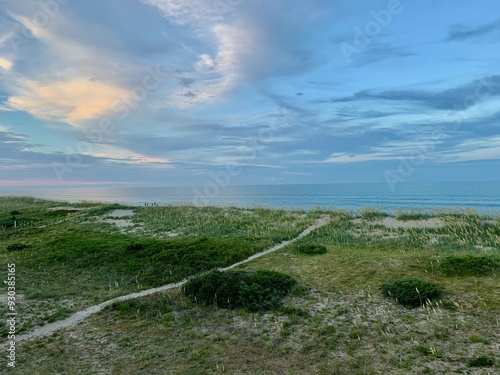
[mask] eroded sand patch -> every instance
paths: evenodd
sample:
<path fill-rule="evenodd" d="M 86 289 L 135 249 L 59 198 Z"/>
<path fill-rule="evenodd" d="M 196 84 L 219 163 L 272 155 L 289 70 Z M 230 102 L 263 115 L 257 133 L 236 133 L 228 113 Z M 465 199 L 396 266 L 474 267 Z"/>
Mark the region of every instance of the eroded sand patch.
<path fill-rule="evenodd" d="M 385 218 L 370 221 L 362 219 L 356 219 L 352 221 L 353 223 L 360 224 L 377 225 L 381 225 L 389 229 L 408 228 L 416 228 L 437 229 L 445 227 L 446 223 L 440 218 L 430 218 L 423 220 L 400 220 L 396 218 L 392 217 L 383 217 Z"/>
<path fill-rule="evenodd" d="M 83 208 L 79 208 L 70 206 L 60 206 L 58 207 L 52 207 L 47 209 L 50 211 L 81 211 L 85 210 Z"/>
<path fill-rule="evenodd" d="M 134 225 L 134 224 L 131 220 L 121 219 L 106 219 L 102 222 L 115 225 L 120 228 L 126 228 Z"/>
<path fill-rule="evenodd" d="M 110 217 L 117 218 L 132 216 L 134 215 L 134 211 L 131 209 L 118 209 L 114 210 L 106 216 Z"/>
<path fill-rule="evenodd" d="M 132 227 L 135 225 L 130 218 L 134 215 L 134 211 L 131 209 L 117 209 L 104 216 L 102 222 L 109 224 L 114 225 L 119 228 L 121 232 L 124 232 L 127 228 Z"/>

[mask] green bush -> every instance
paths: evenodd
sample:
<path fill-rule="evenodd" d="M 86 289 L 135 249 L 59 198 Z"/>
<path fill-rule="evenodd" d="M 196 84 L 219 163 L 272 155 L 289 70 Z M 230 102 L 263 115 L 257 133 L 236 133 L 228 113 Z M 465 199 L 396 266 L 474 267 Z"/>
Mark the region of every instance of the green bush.
<path fill-rule="evenodd" d="M 7 246 L 7 251 L 17 251 L 25 249 L 29 247 L 29 245 L 22 243 L 15 243 Z"/>
<path fill-rule="evenodd" d="M 444 259 L 440 264 L 440 270 L 449 276 L 481 276 L 488 275 L 496 271 L 500 270 L 500 261 L 497 257 L 468 255 L 460 257 L 456 256 L 451 256 Z"/>
<path fill-rule="evenodd" d="M 295 250 L 300 253 L 308 255 L 315 255 L 324 254 L 327 252 L 327 248 L 325 246 L 314 244 L 309 244 L 305 245 L 299 245 L 295 247 Z"/>
<path fill-rule="evenodd" d="M 249 272 L 226 272 L 214 271 L 192 279 L 185 284 L 184 293 L 198 302 L 209 305 L 213 304 L 223 308 L 238 308 L 242 307 L 250 311 L 269 310 L 279 306 L 283 297 L 286 296 L 296 283 L 294 279 L 287 275 L 272 271 L 263 270 L 251 273 Z"/>
<path fill-rule="evenodd" d="M 478 356 L 480 357 L 472 358 L 468 363 L 468 367 L 490 367 L 494 365 L 494 359 L 488 356 Z"/>
<path fill-rule="evenodd" d="M 424 305 L 428 300 L 432 300 L 439 297 L 442 293 L 442 291 L 437 285 L 417 279 L 409 278 L 398 280 L 381 285 L 381 291 L 383 295 L 394 298 L 399 304 L 409 308 L 418 307 Z"/>
<path fill-rule="evenodd" d="M 239 291 L 239 295 L 242 306 L 246 308 L 250 311 L 269 310 L 278 305 L 279 305 L 279 299 L 277 295 L 275 295 L 271 289 L 262 287 L 262 286 L 256 283 L 246 284 L 248 283 L 241 283 Z"/>

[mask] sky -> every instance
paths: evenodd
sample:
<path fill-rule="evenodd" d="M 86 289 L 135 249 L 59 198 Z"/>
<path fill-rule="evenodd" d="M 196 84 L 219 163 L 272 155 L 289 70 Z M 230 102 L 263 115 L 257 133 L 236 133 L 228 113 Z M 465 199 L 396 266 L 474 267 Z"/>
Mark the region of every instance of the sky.
<path fill-rule="evenodd" d="M 153 186 L 201 186 L 208 183 L 220 185 L 370 182 L 396 184 L 415 181 L 500 181 L 500 3 L 496 0 L 356 0 L 21 0 L 0 0 L 0 187 Z"/>

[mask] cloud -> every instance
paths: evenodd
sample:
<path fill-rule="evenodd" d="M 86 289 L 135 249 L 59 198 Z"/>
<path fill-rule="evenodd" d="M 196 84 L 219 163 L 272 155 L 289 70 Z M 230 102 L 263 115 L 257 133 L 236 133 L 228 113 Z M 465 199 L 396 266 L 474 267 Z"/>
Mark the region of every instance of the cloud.
<path fill-rule="evenodd" d="M 494 32 L 500 29 L 500 19 L 490 23 L 485 24 L 470 28 L 465 26 L 461 24 L 454 25 L 450 30 L 448 36 L 448 41 L 462 41 L 479 38 Z"/>
<path fill-rule="evenodd" d="M 67 81 L 49 82 L 48 84 L 32 80 L 20 80 L 17 94 L 9 97 L 7 104 L 14 109 L 27 112 L 39 119 L 54 121 L 63 121 L 75 126 L 79 126 L 84 121 L 101 117 L 110 112 L 115 102 L 127 93 L 124 89 L 102 82 L 81 78 L 75 78 Z"/>
<path fill-rule="evenodd" d="M 457 162 L 481 160 L 496 160 L 500 159 L 500 136 L 495 136 L 484 138 L 475 138 L 466 140 L 457 144 L 449 151 L 443 152 L 439 161 L 443 163 L 452 162 Z"/>
<path fill-rule="evenodd" d="M 460 141 L 454 141 L 450 135 L 440 134 L 438 137 L 436 134 L 425 137 L 421 137 L 417 140 L 386 141 L 379 146 L 373 146 L 369 148 L 370 152 L 338 152 L 330 154 L 331 155 L 320 163 L 335 163 L 339 164 L 368 162 L 375 161 L 402 160 L 409 158 L 420 161 L 429 160 L 439 163 L 450 163 L 483 160 L 495 160 L 500 159 L 500 136 L 497 135 L 489 137 L 467 139 Z"/>
<path fill-rule="evenodd" d="M 153 6 L 159 9 L 165 17 L 169 19 L 170 21 L 179 25 L 190 25 L 211 24 L 224 21 L 228 15 L 232 13 L 241 0 L 224 1 L 218 0 L 138 0 L 142 3 Z"/>
<path fill-rule="evenodd" d="M 246 86 L 259 87 L 269 80 L 284 76 L 303 73 L 324 62 L 313 58 L 311 33 L 306 31 L 310 28 L 320 28 L 326 25 L 325 12 L 319 12 L 321 1 L 315 0 L 306 5 L 298 2 L 294 5 L 284 1 L 247 3 L 238 1 L 166 0 L 141 0 L 142 3 L 156 7 L 166 19 L 172 23 L 188 27 L 194 37 L 203 44 L 204 48 L 193 45 L 190 51 L 196 55 L 196 60 L 191 66 L 192 72 L 187 81 L 183 79 L 178 82 L 183 86 L 188 86 L 196 96 L 187 101 L 180 98 L 185 91 L 181 89 L 170 94 L 168 102 L 177 107 L 183 108 L 188 105 L 225 98 L 231 93 Z"/>
<path fill-rule="evenodd" d="M 103 145 L 99 147 L 99 150 L 92 153 L 93 157 L 102 159 L 102 162 L 107 163 L 134 164 L 147 164 L 150 166 L 156 164 L 162 164 L 163 168 L 164 166 L 173 167 L 170 159 L 163 157 L 155 156 L 151 156 L 135 152 L 130 150 L 108 145 Z"/>
<path fill-rule="evenodd" d="M 11 70 L 11 69 L 13 66 L 13 62 L 1 56 L 0 57 L 0 69 L 3 69 L 7 71 Z"/>
<path fill-rule="evenodd" d="M 189 87 L 194 81 L 194 79 L 189 77 L 177 77 L 178 81 L 178 83 L 184 87 Z"/>
<path fill-rule="evenodd" d="M 60 180 L 56 178 L 27 178 L 25 179 L 10 179 L 8 180 L 4 179 L 0 179 L 0 187 L 28 187 L 51 186 L 84 186 L 107 185 L 136 185 L 138 182 L 120 181 L 106 181 L 78 180 Z"/>
<path fill-rule="evenodd" d="M 75 127 L 83 127 L 87 121 L 111 115 L 111 111 L 121 99 L 123 104 L 131 104 L 131 109 L 140 112 L 152 104 L 154 91 L 168 90 L 169 79 L 162 63 L 167 61 L 159 58 L 173 43 L 169 38 L 161 37 L 160 30 L 155 29 L 157 37 L 137 41 L 134 36 L 144 31 L 125 32 L 124 27 L 131 29 L 130 22 L 122 24 L 114 19 L 107 20 L 106 16 L 134 11 L 134 16 L 158 19 L 151 22 L 144 22 L 144 28 L 149 30 L 164 21 L 158 14 L 136 14 L 134 5 L 144 11 L 144 6 L 134 1 L 124 3 L 123 8 L 115 9 L 99 2 L 90 1 L 83 3 L 70 3 L 55 14 L 43 25 L 33 21 L 33 15 L 40 11 L 38 2 L 28 2 L 25 7 L 10 3 L 5 11 L 12 25 L 9 35 L 16 34 L 17 39 L 23 41 L 17 45 L 17 55 L 15 59 L 5 58 L 0 49 L 0 67 L 11 69 L 2 81 L 7 98 L 0 106 L 0 110 L 9 107 L 17 111 L 24 111 L 41 120 L 65 122 Z M 146 83 L 156 85 L 155 89 L 148 89 L 147 96 L 134 101 L 135 93 L 144 91 L 146 77 L 161 64 L 162 68 L 160 81 L 149 79 Z M 147 60 L 152 57 L 144 51 L 145 45 L 157 45 L 155 61 Z M 92 19 L 81 16 L 90 11 Z M 99 22 L 99 17 L 103 18 L 107 22 Z M 30 54 L 37 55 L 32 59 Z"/>
<path fill-rule="evenodd" d="M 431 108 L 445 110 L 467 109 L 475 105 L 488 97 L 500 95 L 500 75 L 492 75 L 456 87 L 440 91 L 408 90 L 391 90 L 376 92 L 369 90 L 363 90 L 358 92 L 351 96 L 329 99 L 334 103 L 342 103 L 371 100 L 380 100 L 409 102 L 422 105 Z"/>
<path fill-rule="evenodd" d="M 390 59 L 406 57 L 410 56 L 414 56 L 414 54 L 405 48 L 398 47 L 394 47 L 388 44 L 375 43 L 371 43 L 368 48 L 364 49 L 362 54 L 356 59 L 356 66 L 362 66 L 381 61 Z"/>

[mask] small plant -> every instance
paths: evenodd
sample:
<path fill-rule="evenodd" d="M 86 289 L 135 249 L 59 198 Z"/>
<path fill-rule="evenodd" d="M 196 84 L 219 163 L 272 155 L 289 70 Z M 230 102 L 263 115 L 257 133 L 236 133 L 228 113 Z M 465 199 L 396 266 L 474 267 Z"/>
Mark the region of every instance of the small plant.
<path fill-rule="evenodd" d="M 301 308 L 290 306 L 283 306 L 279 307 L 278 312 L 282 314 L 287 315 L 293 318 L 305 318 L 309 317 L 309 313 L 308 310 Z"/>
<path fill-rule="evenodd" d="M 308 255 L 315 255 L 324 254 L 327 252 L 327 248 L 325 246 L 314 244 L 308 244 L 304 245 L 300 245 L 296 246 L 295 250 L 300 253 Z"/>
<path fill-rule="evenodd" d="M 66 307 L 60 306 L 59 306 L 54 313 L 46 317 L 46 319 L 48 323 L 52 323 L 58 320 L 61 320 L 66 318 L 70 316 L 73 311 L 72 309 Z"/>
<path fill-rule="evenodd" d="M 486 356 L 482 355 L 484 356 L 475 357 L 468 361 L 468 367 L 489 367 L 493 366 L 495 362 L 494 359 L 489 356 Z"/>
<path fill-rule="evenodd" d="M 422 354 L 426 356 L 429 356 L 433 354 L 430 348 L 426 347 L 428 346 L 419 345 L 416 349 Z"/>
<path fill-rule="evenodd" d="M 30 246 L 24 243 L 15 243 L 7 246 L 7 251 L 19 251 L 25 249 L 29 247 Z"/>
<path fill-rule="evenodd" d="M 451 256 L 444 259 L 440 264 L 440 270 L 448 276 L 481 276 L 488 275 L 496 271 L 500 270 L 500 259 L 488 256 L 477 256 L 469 255 L 467 256 Z"/>
<path fill-rule="evenodd" d="M 376 208 L 368 207 L 363 207 L 359 209 L 358 210 L 358 211 L 360 218 L 367 220 L 371 220 L 382 219 L 389 216 L 389 214 L 380 210 Z"/>
<path fill-rule="evenodd" d="M 441 297 L 442 291 L 437 285 L 417 279 L 409 278 L 398 280 L 381 285 L 381 291 L 383 295 L 394 298 L 398 303 L 408 308 L 412 308 L 421 306 L 432 300 Z"/>
<path fill-rule="evenodd" d="M 272 271 L 261 270 L 253 273 L 245 272 L 226 272 L 214 271 L 204 275 L 195 278 L 186 283 L 184 290 L 186 295 L 192 297 L 195 301 L 204 303 L 208 305 L 213 304 L 223 308 L 236 308 L 243 307 L 250 311 L 269 310 L 279 306 L 282 298 L 290 292 L 291 288 L 297 283 L 294 279 L 287 275 Z"/>

